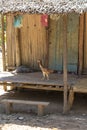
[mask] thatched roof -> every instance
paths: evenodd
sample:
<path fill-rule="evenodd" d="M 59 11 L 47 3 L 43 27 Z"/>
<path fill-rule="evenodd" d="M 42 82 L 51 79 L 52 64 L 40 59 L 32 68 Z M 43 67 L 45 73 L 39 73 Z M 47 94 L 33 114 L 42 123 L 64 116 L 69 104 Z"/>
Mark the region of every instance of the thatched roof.
<path fill-rule="evenodd" d="M 0 0 L 0 12 L 5 13 L 11 12 L 15 12 L 19 11 L 27 13 L 45 13 L 49 14 L 54 13 L 60 13 L 75 12 L 79 13 L 86 12 L 87 12 L 87 0 Z"/>

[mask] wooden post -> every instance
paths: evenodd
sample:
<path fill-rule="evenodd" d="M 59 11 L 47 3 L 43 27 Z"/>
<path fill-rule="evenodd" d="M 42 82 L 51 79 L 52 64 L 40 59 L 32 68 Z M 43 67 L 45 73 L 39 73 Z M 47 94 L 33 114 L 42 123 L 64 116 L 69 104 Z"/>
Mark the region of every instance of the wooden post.
<path fill-rule="evenodd" d="M 71 89 L 69 92 L 69 96 L 68 100 L 69 98 L 68 103 L 68 109 L 69 111 L 72 107 L 74 100 L 74 91 Z"/>
<path fill-rule="evenodd" d="M 67 14 L 64 14 L 63 17 L 63 24 L 64 30 L 63 35 L 64 33 L 63 38 L 63 71 L 64 75 L 63 73 L 64 88 L 64 102 L 63 113 L 66 113 L 68 109 L 68 103 L 67 99 L 68 101 L 67 95 L 68 91 L 67 78 Z"/>
<path fill-rule="evenodd" d="M 12 112 L 13 104 L 8 102 L 4 104 L 6 105 L 5 106 L 6 114 L 10 114 L 11 110 Z"/>
<path fill-rule="evenodd" d="M 16 65 L 17 67 L 21 65 L 21 61 L 20 50 L 20 29 L 18 28 L 16 28 Z"/>
<path fill-rule="evenodd" d="M 38 105 L 38 116 L 43 116 L 44 114 L 44 106 L 42 105 Z"/>
<path fill-rule="evenodd" d="M 6 71 L 6 62 L 5 51 L 5 47 L 4 34 L 4 15 L 1 15 L 1 20 L 2 32 L 2 39 L 1 37 L 2 41 L 2 54 L 3 66 L 3 71 Z"/>
<path fill-rule="evenodd" d="M 79 29 L 79 65 L 78 74 L 81 75 L 82 74 L 83 64 L 83 42 L 84 36 L 83 38 L 84 34 L 84 13 L 80 15 Z"/>
<path fill-rule="evenodd" d="M 4 84 L 3 86 L 3 90 L 6 91 L 7 91 L 7 85 Z"/>

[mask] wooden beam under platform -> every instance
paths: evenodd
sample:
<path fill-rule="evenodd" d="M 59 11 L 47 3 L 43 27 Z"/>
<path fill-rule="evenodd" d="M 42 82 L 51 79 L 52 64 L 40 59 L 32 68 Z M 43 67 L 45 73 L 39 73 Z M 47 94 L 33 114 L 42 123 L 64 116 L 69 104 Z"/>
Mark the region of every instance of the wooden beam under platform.
<path fill-rule="evenodd" d="M 46 90 L 59 91 L 64 91 L 64 87 L 59 85 L 53 85 L 55 86 L 51 85 L 42 85 L 38 84 L 36 85 L 30 84 L 16 83 L 3 82 L 1 83 L 0 84 L 0 85 L 9 86 L 11 86 L 13 89 L 18 88 L 22 88 L 33 89 L 42 90 Z M 9 89 L 5 88 L 5 92 L 6 91 Z M 70 89 L 70 86 L 67 88 Z"/>

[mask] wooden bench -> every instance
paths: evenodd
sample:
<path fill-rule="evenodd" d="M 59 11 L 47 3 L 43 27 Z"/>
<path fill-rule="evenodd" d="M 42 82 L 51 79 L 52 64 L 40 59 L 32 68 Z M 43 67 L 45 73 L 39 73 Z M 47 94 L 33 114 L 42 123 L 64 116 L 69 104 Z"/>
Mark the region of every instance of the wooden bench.
<path fill-rule="evenodd" d="M 10 114 L 10 112 L 11 112 L 13 107 L 13 103 L 20 104 L 24 104 L 33 105 L 37 105 L 38 107 L 38 116 L 40 116 L 44 115 L 44 107 L 48 106 L 49 104 L 49 102 L 37 101 L 31 101 L 25 100 L 11 99 L 3 99 L 1 102 L 5 104 L 5 106 L 6 114 Z"/>

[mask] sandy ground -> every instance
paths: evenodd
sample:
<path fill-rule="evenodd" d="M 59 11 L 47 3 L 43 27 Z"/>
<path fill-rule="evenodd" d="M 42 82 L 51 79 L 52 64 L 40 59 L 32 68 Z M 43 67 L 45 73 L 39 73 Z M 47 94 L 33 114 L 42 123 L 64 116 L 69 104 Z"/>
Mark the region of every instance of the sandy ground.
<path fill-rule="evenodd" d="M 67 115 L 65 115 L 62 113 L 63 109 L 63 93 L 61 92 L 57 92 L 39 91 L 34 91 L 30 90 L 18 91 L 4 92 L 2 89 L 2 85 L 0 88 L 0 101 L 2 98 L 9 97 L 13 96 L 12 97 L 16 98 L 21 97 L 19 98 L 34 100 L 34 99 L 48 101 L 50 102 L 50 104 L 45 110 L 45 115 L 40 117 L 38 116 L 37 115 L 37 109 L 35 106 L 31 106 L 19 104 L 18 105 L 14 104 L 13 109 L 14 107 L 14 111 L 11 114 L 7 115 L 5 113 L 5 109 L 4 105 L 0 103 L 0 130 L 87 130 L 87 95 L 85 94 L 75 94 L 75 99 L 72 110 L 71 109 Z M 0 71 L 2 70 L 1 59 L 0 61 Z M 1 52 L 0 54 L 0 60 L 1 58 Z"/>

